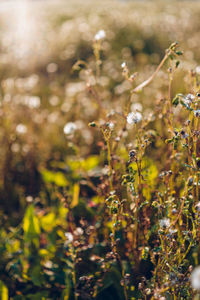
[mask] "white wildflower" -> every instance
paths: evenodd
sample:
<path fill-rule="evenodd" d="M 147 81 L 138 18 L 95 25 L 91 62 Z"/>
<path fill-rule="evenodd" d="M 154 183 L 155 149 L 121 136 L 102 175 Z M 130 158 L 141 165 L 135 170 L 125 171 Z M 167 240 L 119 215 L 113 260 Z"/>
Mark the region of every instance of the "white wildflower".
<path fill-rule="evenodd" d="M 96 41 L 104 39 L 106 36 L 106 34 L 104 30 L 99 30 L 96 34 L 94 38 Z"/>
<path fill-rule="evenodd" d="M 67 244 L 72 243 L 73 239 L 73 237 L 72 233 L 68 232 L 65 233 L 66 241 Z"/>
<path fill-rule="evenodd" d="M 71 122 L 70 122 L 65 125 L 63 130 L 66 135 L 68 135 L 73 134 L 77 127 L 75 123 Z"/>
<path fill-rule="evenodd" d="M 200 66 L 197 66 L 196 69 L 196 73 L 199 74 L 200 74 Z"/>
<path fill-rule="evenodd" d="M 126 66 L 126 62 L 123 62 L 121 65 L 122 68 L 125 68 Z"/>
<path fill-rule="evenodd" d="M 187 94 L 186 97 L 187 100 L 191 102 L 195 99 L 195 96 L 192 94 Z"/>
<path fill-rule="evenodd" d="M 160 224 L 161 228 L 169 228 L 170 224 L 170 219 L 168 218 L 164 218 L 160 220 Z"/>
<path fill-rule="evenodd" d="M 47 65 L 47 72 L 49 73 L 53 73 L 57 71 L 58 69 L 58 65 L 55 63 L 51 63 Z"/>
<path fill-rule="evenodd" d="M 133 124 L 139 123 L 142 119 L 142 116 L 140 112 L 132 112 L 128 114 L 127 119 L 127 123 L 132 125 Z"/>
<path fill-rule="evenodd" d="M 193 289 L 200 290 L 200 266 L 196 267 L 193 271 L 191 275 L 191 284 Z"/>
<path fill-rule="evenodd" d="M 177 231 L 177 229 L 169 229 L 169 235 L 174 235 Z"/>
<path fill-rule="evenodd" d="M 189 105 L 195 100 L 195 96 L 192 94 L 188 94 L 184 97 L 184 101 L 185 105 L 191 106 Z"/>
<path fill-rule="evenodd" d="M 77 227 L 75 231 L 74 232 L 75 235 L 82 235 L 83 233 L 83 229 L 81 227 Z"/>
<path fill-rule="evenodd" d="M 140 113 L 143 109 L 142 104 L 138 102 L 135 103 L 134 102 L 131 106 L 131 109 L 134 111 L 139 111 Z"/>
<path fill-rule="evenodd" d="M 25 134 L 27 131 L 27 127 L 23 124 L 18 124 L 16 127 L 16 132 L 20 134 Z"/>
<path fill-rule="evenodd" d="M 27 101 L 27 105 L 31 108 L 39 108 L 40 106 L 40 102 L 41 104 L 40 98 L 37 96 L 32 96 L 28 98 Z"/>
<path fill-rule="evenodd" d="M 109 125 L 110 130 L 113 130 L 115 125 L 114 124 L 113 122 L 109 122 L 108 127 Z"/>

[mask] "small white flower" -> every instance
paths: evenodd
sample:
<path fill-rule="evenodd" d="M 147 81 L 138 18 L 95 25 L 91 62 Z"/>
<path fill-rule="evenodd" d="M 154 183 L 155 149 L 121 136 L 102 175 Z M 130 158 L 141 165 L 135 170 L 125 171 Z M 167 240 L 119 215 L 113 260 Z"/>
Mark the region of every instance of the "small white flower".
<path fill-rule="evenodd" d="M 31 108 L 39 108 L 41 103 L 40 98 L 37 96 L 32 96 L 28 98 L 27 105 Z"/>
<path fill-rule="evenodd" d="M 74 232 L 75 235 L 82 235 L 83 233 L 83 229 L 81 227 L 77 227 L 75 231 Z"/>
<path fill-rule="evenodd" d="M 94 38 L 96 41 L 99 40 L 101 40 L 105 38 L 106 36 L 106 34 L 104 30 L 99 30 L 96 34 Z"/>
<path fill-rule="evenodd" d="M 63 130 L 66 135 L 68 135 L 73 134 L 77 127 L 75 123 L 71 122 L 70 122 L 65 125 Z"/>
<path fill-rule="evenodd" d="M 72 233 L 68 232 L 66 232 L 65 234 L 66 240 L 67 245 L 68 244 L 72 242 L 73 241 L 73 237 Z"/>
<path fill-rule="evenodd" d="M 123 62 L 121 65 L 122 68 L 125 68 L 126 66 L 126 62 Z"/>
<path fill-rule="evenodd" d="M 127 119 L 127 123 L 132 125 L 133 124 L 139 123 L 142 119 L 142 116 L 140 112 L 132 112 L 128 114 Z"/>
<path fill-rule="evenodd" d="M 109 125 L 110 130 L 113 130 L 115 125 L 114 124 L 113 122 L 109 122 L 108 127 Z"/>
<path fill-rule="evenodd" d="M 170 219 L 168 218 L 164 218 L 160 220 L 160 224 L 161 228 L 169 228 L 170 224 Z"/>
<path fill-rule="evenodd" d="M 27 131 L 27 127 L 23 124 L 18 124 L 16 128 L 16 132 L 20 134 L 25 134 Z"/>
<path fill-rule="evenodd" d="M 193 271 L 191 275 L 191 284 L 193 289 L 200 290 L 200 266 L 196 267 Z"/>
<path fill-rule="evenodd" d="M 193 94 L 188 94 L 184 97 L 184 101 L 185 105 L 191 106 L 189 105 L 194 101 L 195 97 Z"/>
<path fill-rule="evenodd" d="M 197 66 L 196 69 L 196 73 L 199 74 L 200 74 L 200 66 Z"/>
<path fill-rule="evenodd" d="M 135 103 L 134 102 L 131 106 L 131 109 L 134 111 L 139 111 L 140 113 L 143 109 L 142 104 L 138 102 Z"/>
<path fill-rule="evenodd" d="M 186 97 L 187 100 L 191 102 L 195 99 L 195 96 L 192 94 L 187 94 Z"/>
<path fill-rule="evenodd" d="M 177 229 L 169 229 L 169 235 L 172 235 L 176 233 L 177 231 Z"/>

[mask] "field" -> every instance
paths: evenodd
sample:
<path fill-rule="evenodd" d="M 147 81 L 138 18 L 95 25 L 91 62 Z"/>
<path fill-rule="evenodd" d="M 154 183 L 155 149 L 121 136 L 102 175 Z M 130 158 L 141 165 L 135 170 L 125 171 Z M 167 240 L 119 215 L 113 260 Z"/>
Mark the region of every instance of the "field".
<path fill-rule="evenodd" d="M 162 299 L 200 299 L 200 72 L 200 2 L 196 1 L 72 1 L 21 1 L 0 2 L 0 299 L 25 300 L 55 299 L 68 300 L 104 300 Z"/>

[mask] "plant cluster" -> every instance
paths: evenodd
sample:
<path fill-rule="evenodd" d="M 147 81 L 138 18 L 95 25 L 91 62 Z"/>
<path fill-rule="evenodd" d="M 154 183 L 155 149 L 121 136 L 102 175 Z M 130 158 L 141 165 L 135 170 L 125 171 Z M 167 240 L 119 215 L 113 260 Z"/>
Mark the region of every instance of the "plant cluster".
<path fill-rule="evenodd" d="M 4 208 L 1 212 L 0 247 L 0 297 L 5 300 L 42 299 L 84 300 L 89 299 L 123 299 L 198 299 L 200 288 L 200 250 L 199 246 L 200 232 L 200 78 L 199 67 L 187 72 L 181 68 L 183 54 L 176 42 L 170 45 L 157 67 L 153 66 L 153 71 L 144 79 L 125 61 L 118 66 L 104 58 L 104 52 L 108 47 L 106 33 L 102 28 L 94 36 L 89 60 L 81 59 L 74 63 L 70 75 L 74 81 L 65 86 L 65 101 L 60 105 L 63 94 L 56 82 L 56 74 L 50 74 L 54 77 L 46 94 L 48 98 L 41 109 L 41 100 L 37 93 L 41 93 L 45 88 L 36 74 L 26 77 L 15 79 L 10 78 L 2 82 L 2 98 L 0 110 L 1 124 L 0 138 L 3 145 L 0 154 L 2 165 L 0 181 L 0 195 L 4 202 Z M 49 73 L 56 73 L 55 63 L 48 66 Z M 13 212 L 13 207 L 23 209 L 24 213 Z M 23 122 L 18 121 L 23 114 Z"/>

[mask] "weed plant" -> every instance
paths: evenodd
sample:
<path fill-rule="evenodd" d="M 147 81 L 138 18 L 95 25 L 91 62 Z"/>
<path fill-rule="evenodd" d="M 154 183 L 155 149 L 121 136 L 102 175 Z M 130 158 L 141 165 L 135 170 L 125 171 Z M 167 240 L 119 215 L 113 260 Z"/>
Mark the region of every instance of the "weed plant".
<path fill-rule="evenodd" d="M 199 240 L 200 202 L 200 152 L 199 130 L 200 108 L 200 76 L 199 67 L 184 73 L 179 71 L 183 62 L 181 58 L 182 53 L 177 42 L 171 44 L 158 65 L 146 79 L 141 81 L 141 76 L 133 72 L 125 60 L 117 68 L 113 67 L 114 63 L 104 62 L 104 51 L 108 45 L 105 30 L 99 30 L 94 37 L 92 47 L 93 59 L 76 61 L 70 75 L 77 79 L 66 87 L 69 101 L 64 103 L 61 112 L 48 114 L 47 109 L 39 112 L 39 97 L 17 96 L 16 88 L 20 94 L 20 85 L 26 85 L 26 90 L 38 80 L 36 75 L 29 80 L 23 79 L 14 87 L 12 80 L 3 82 L 3 89 L 10 89 L 9 96 L 14 99 L 11 107 L 5 92 L 1 104 L 1 139 L 4 145 L 1 155 L 3 170 L 0 177 L 5 211 L 10 215 L 11 211 L 8 199 L 13 197 L 16 209 L 21 206 L 25 211 L 21 221 L 16 224 L 15 213 L 9 218 L 2 212 L 0 243 L 0 291 L 1 299 L 61 299 L 65 300 L 100 299 L 198 299 L 200 288 L 200 270 L 198 266 L 200 258 Z M 59 97 L 55 95 L 49 99 L 53 107 L 57 105 Z M 174 89 L 174 79 L 179 79 L 178 93 Z M 54 81 L 51 87 L 55 94 L 60 94 Z M 25 114 L 23 123 L 18 123 L 21 113 Z M 7 114 L 13 114 L 15 118 L 11 124 Z M 120 73 L 121 79 L 114 84 L 116 74 Z M 14 179 L 18 198 L 12 188 L 12 183 Z M 19 150 L 23 153 L 24 161 L 19 159 Z M 39 134 L 44 125 L 42 140 Z M 48 141 L 52 142 L 52 148 L 48 147 Z M 49 71 L 56 67 L 51 65 Z M 24 197 L 27 203 L 21 202 Z"/>

